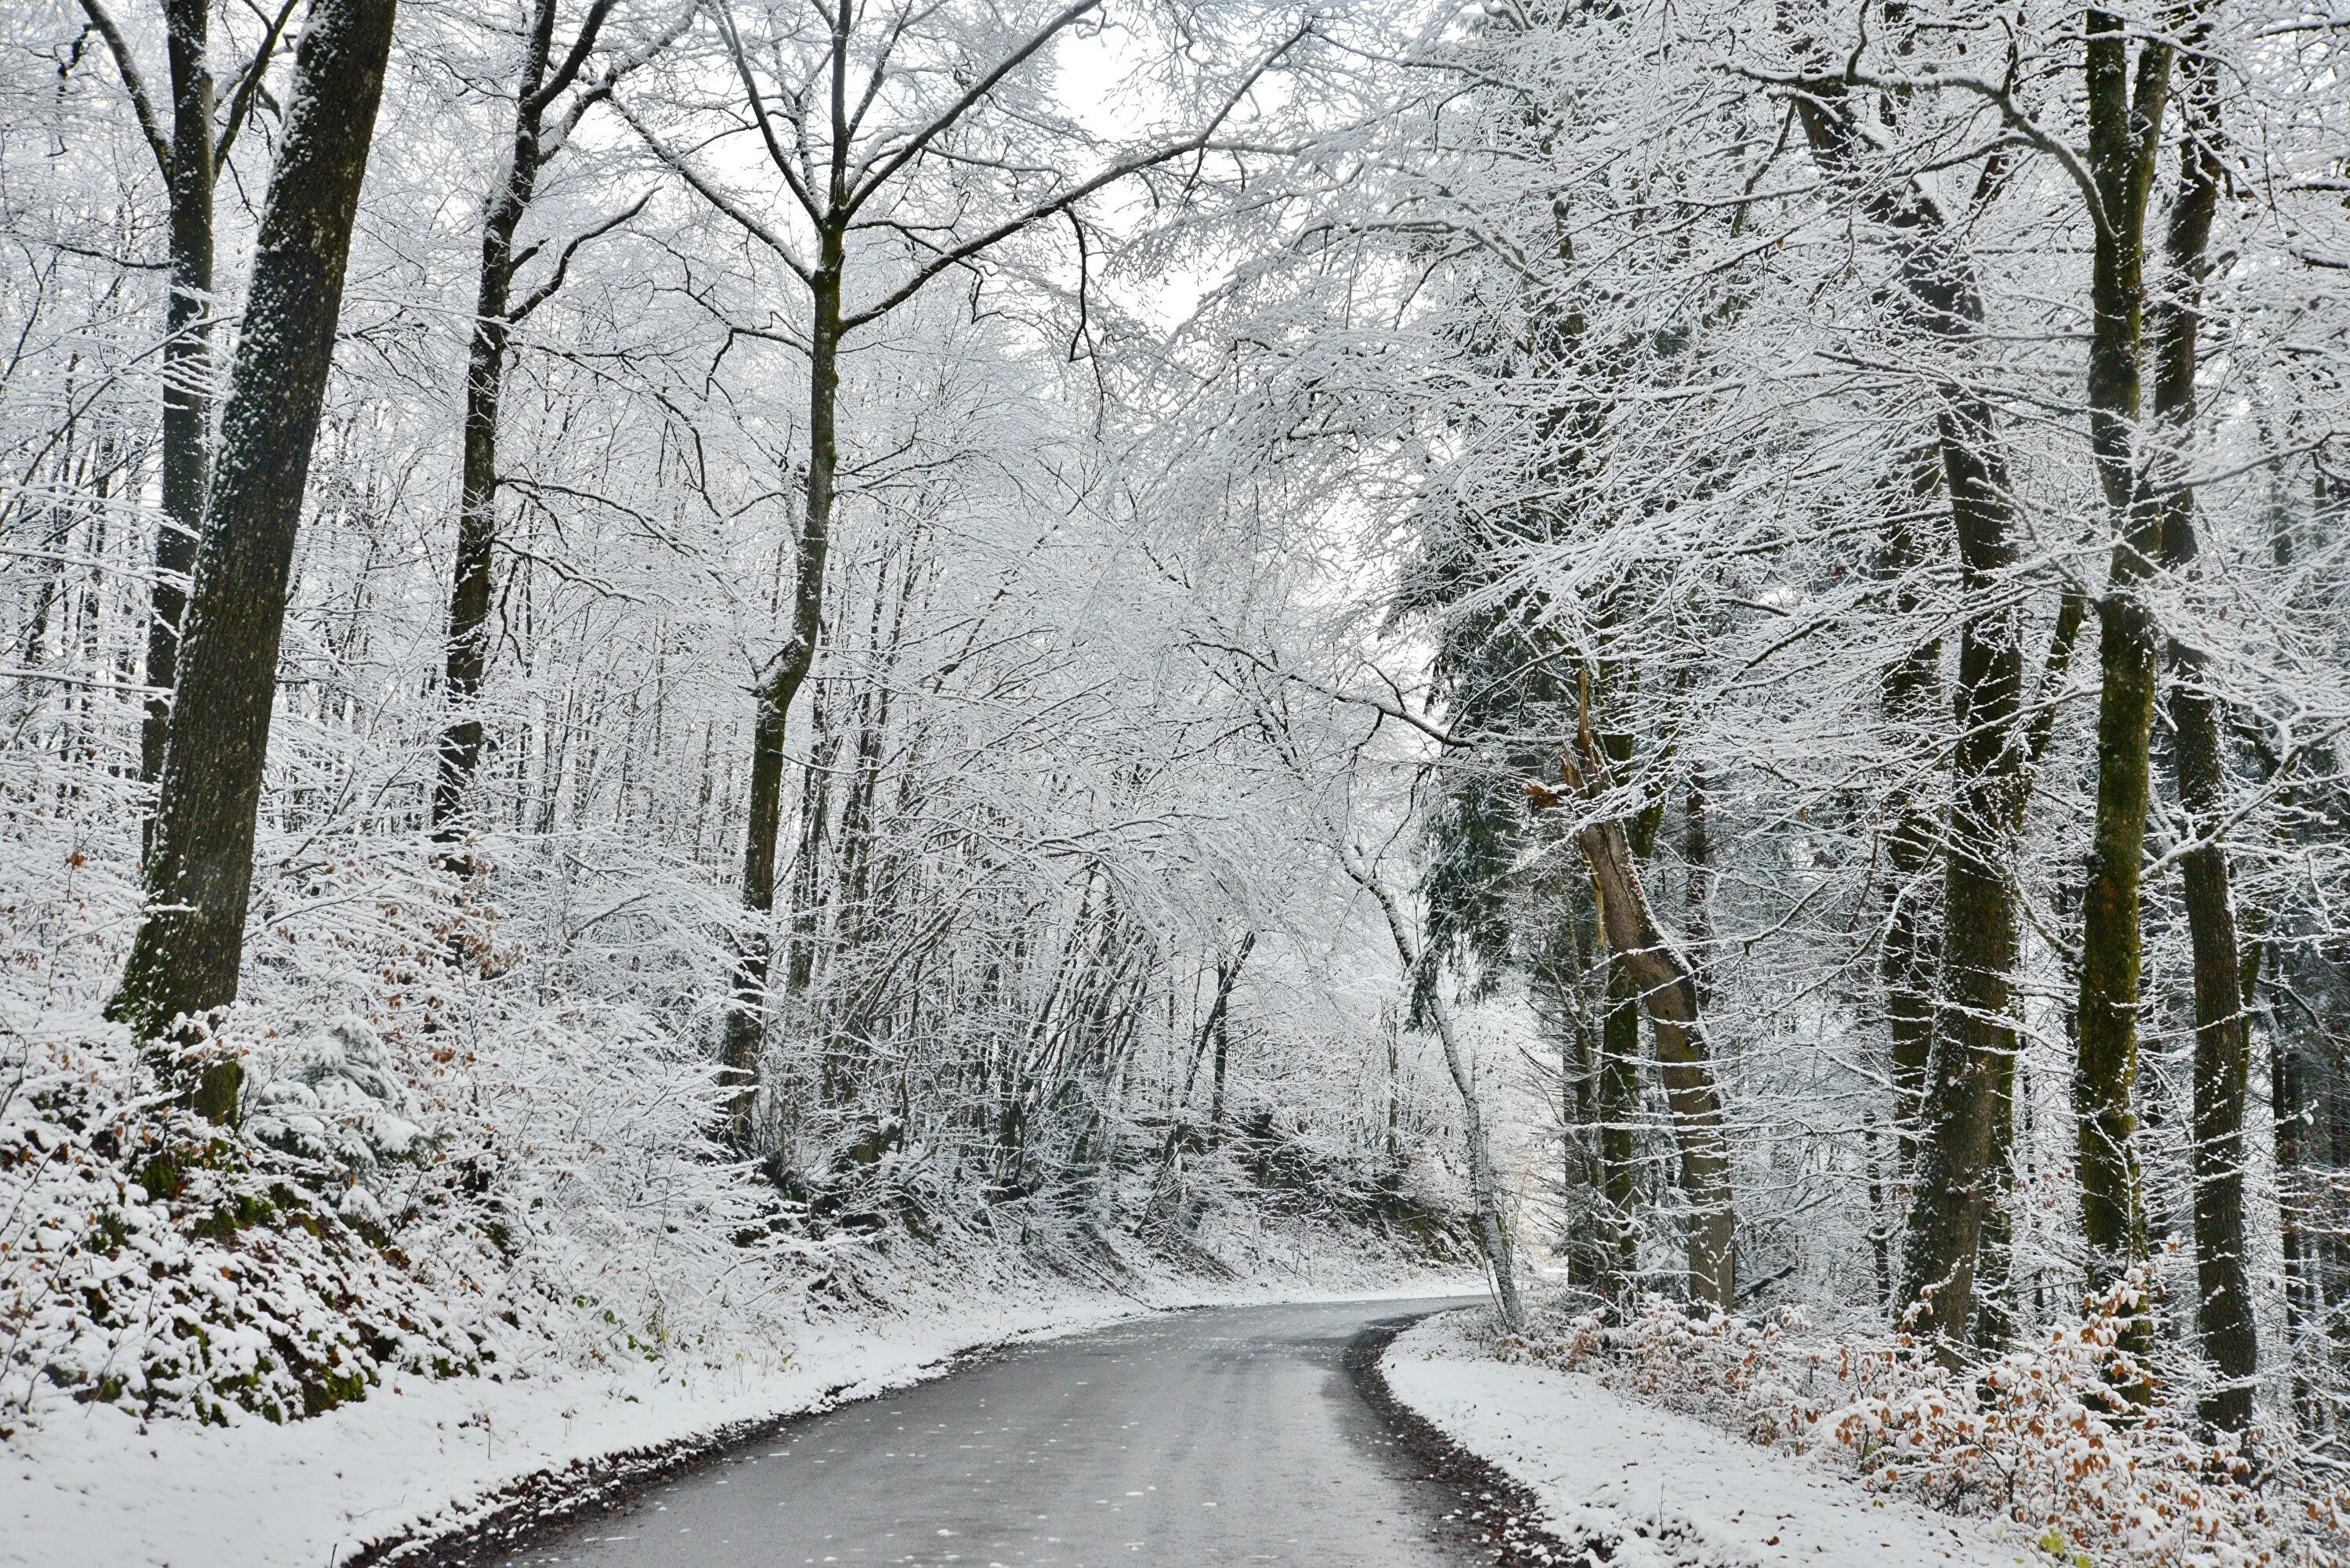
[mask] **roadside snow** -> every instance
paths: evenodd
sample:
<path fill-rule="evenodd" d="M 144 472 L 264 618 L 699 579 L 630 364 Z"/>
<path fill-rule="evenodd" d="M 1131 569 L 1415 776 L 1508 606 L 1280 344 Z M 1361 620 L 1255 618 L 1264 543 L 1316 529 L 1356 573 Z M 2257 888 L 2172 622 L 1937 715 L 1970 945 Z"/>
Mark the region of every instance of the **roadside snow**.
<path fill-rule="evenodd" d="M 1627 1401 L 1586 1376 L 1495 1361 L 1463 1335 L 1458 1314 L 1425 1321 L 1396 1339 L 1382 1366 L 1395 1397 L 1536 1492 L 1562 1538 L 1606 1542 L 1614 1568 L 2000 1568 L 2043 1560 L 2025 1544 L 1981 1521 L 1947 1517 L 1902 1500 L 1874 1497 L 1839 1474 L 1745 1443 L 1690 1417 Z"/>
<path fill-rule="evenodd" d="M 960 1352 L 1000 1342 L 1057 1336 L 1168 1308 L 1265 1302 L 1368 1300 L 1464 1290 L 1458 1279 L 1327 1293 L 1281 1289 L 1160 1292 L 1154 1301 L 1107 1293 L 1019 1299 L 1006 1295 L 930 1315 L 820 1325 L 804 1331 L 788 1362 L 677 1373 L 650 1363 L 589 1371 L 552 1367 L 511 1380 L 393 1378 L 366 1399 L 283 1427 L 254 1419 L 227 1428 L 137 1417 L 108 1403 L 47 1411 L 34 1447 L 18 1438 L 0 1450 L 0 1563 L 55 1568 L 75 1563 L 152 1564 L 176 1568 L 331 1568 L 367 1543 L 419 1525 L 457 1526 L 488 1492 L 547 1468 L 825 1405 L 827 1390 L 840 1402 L 917 1382 Z"/>

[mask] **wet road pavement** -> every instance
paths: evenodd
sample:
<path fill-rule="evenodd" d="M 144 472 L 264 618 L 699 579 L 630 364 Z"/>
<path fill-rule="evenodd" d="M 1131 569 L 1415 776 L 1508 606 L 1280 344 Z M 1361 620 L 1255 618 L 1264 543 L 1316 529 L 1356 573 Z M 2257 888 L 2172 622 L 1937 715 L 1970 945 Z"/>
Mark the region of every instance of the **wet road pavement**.
<path fill-rule="evenodd" d="M 1451 1504 L 1363 1401 L 1341 1365 L 1347 1344 L 1367 1326 L 1443 1304 L 1419 1301 L 1221 1309 L 1167 1315 L 1007 1353 L 931 1383 L 817 1416 L 643 1494 L 634 1504 L 505 1560 L 511 1568 L 553 1564 L 620 1568 L 793 1568 L 805 1564 L 994 1564 L 1061 1568 L 1231 1568 L 1257 1563 L 1409 1568 L 1475 1560 L 1436 1517 Z"/>

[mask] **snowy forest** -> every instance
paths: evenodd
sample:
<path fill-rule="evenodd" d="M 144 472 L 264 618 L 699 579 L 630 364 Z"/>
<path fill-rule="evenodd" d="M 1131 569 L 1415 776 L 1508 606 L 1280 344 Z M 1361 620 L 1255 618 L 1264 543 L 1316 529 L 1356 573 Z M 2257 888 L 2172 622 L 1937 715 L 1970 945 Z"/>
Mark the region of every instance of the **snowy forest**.
<path fill-rule="evenodd" d="M 164 1423 L 298 1422 L 411 1381 L 784 1353 L 810 1321 L 996 1290 L 1368 1266 L 1478 1273 L 1526 1355 L 1601 1355 L 1740 1427 L 1767 1420 L 1721 1366 L 1842 1366 L 1880 1402 L 1880 1430 L 1940 1507 L 2123 1522 L 2078 1563 L 2337 1562 L 2350 1527 L 2350 99 L 2333 54 L 2350 16 L 2281 0 L 0 0 L 0 1439 L 19 1449 L 82 1406 Z M 2190 1520 L 2199 1557 L 2143 1521 Z M 2044 1462 L 2076 1493 L 2017 1490 Z"/>

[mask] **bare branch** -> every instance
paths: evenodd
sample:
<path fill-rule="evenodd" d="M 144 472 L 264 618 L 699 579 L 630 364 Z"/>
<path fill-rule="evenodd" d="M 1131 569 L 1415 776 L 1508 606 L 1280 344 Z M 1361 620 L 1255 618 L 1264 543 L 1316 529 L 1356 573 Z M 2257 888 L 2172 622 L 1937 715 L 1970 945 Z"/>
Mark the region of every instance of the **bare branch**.
<path fill-rule="evenodd" d="M 83 8 L 109 47 L 132 105 L 136 119 L 168 185 L 172 175 L 173 161 L 169 139 L 162 133 L 150 92 L 130 52 L 128 42 L 102 0 L 81 0 Z"/>

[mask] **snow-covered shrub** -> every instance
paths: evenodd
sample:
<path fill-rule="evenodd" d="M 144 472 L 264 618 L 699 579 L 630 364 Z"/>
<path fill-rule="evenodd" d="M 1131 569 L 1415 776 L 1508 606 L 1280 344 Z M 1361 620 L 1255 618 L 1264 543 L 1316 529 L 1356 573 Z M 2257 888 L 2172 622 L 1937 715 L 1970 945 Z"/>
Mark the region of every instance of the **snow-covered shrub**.
<path fill-rule="evenodd" d="M 213 1035 L 246 1066 L 244 1126 L 227 1132 L 173 1109 L 125 1032 L 99 1014 L 137 900 L 118 823 L 99 801 L 48 802 L 29 792 L 11 796 L 0 888 L 0 1429 L 15 1429 L 56 1398 L 115 1401 L 145 1414 L 218 1420 L 295 1418 L 359 1397 L 390 1376 L 502 1375 L 541 1355 L 781 1355 L 803 1272 L 788 1245 L 745 1234 L 764 1189 L 708 1143 L 715 1106 L 697 1018 L 665 992 L 716 971 L 707 923 L 690 954 L 662 953 L 698 893 L 659 864 L 563 868 L 560 846 L 498 866 L 485 847 L 470 883 L 442 869 L 434 846 L 411 839 L 406 854 L 317 855 L 259 888 L 244 994 Z M 535 918 L 514 921 L 478 895 L 493 869 Z M 629 909 L 605 897 L 607 880 L 628 884 Z"/>
<path fill-rule="evenodd" d="M 2350 1492 L 2296 1466 L 2292 1454 L 2199 1435 L 2190 1401 L 2158 1385 L 2150 1406 L 2133 1409 L 2115 1391 L 2145 1375 L 2117 1345 L 2112 1305 L 1960 1373 L 1939 1364 L 1926 1345 L 1905 1334 L 1869 1343 L 1816 1334 L 1793 1308 L 1763 1321 L 1693 1314 L 1655 1297 L 1628 1323 L 1614 1327 L 1589 1314 L 1549 1321 L 1497 1343 L 1499 1355 L 1591 1374 L 1612 1388 L 1708 1419 L 1770 1447 L 1823 1457 L 1875 1490 L 1898 1492 L 1950 1512 L 2002 1516 L 2021 1522 L 2056 1560 L 2085 1568 L 2295 1568 L 2336 1563 L 2350 1542 Z"/>
<path fill-rule="evenodd" d="M 400 1231 L 328 1160 L 230 1136 L 136 1090 L 129 1043 L 115 1033 L 30 1042 L 30 1053 L 11 1062 L 0 1140 L 0 1432 L 12 1428 L 46 1388 L 157 1413 L 224 1421 L 240 1410 L 282 1421 L 358 1397 L 391 1371 L 448 1376 L 494 1360 L 480 1301 L 444 1294 L 411 1262 Z"/>

